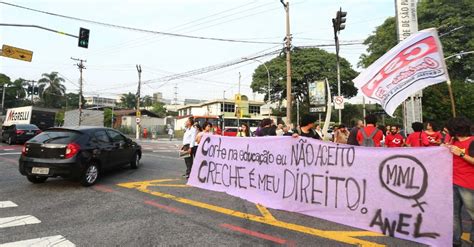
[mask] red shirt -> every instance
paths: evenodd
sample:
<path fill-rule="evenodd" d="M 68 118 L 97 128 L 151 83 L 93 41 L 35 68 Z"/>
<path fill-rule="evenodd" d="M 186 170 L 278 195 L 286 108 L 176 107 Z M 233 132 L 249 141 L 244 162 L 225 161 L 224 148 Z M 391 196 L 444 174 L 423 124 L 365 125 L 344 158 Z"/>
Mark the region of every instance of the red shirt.
<path fill-rule="evenodd" d="M 394 134 L 391 133 L 387 135 L 385 139 L 385 143 L 387 147 L 401 147 L 403 144 L 404 139 L 403 136 L 398 133 Z"/>
<path fill-rule="evenodd" d="M 361 132 L 361 131 L 365 131 L 366 135 L 369 136 L 374 132 L 372 131 L 377 131 L 377 132 L 373 138 L 374 144 L 375 142 L 375 147 L 379 147 L 381 146 L 380 143 L 383 138 L 383 132 L 374 126 L 375 125 L 370 124 L 363 128 L 358 131 L 357 136 L 357 140 L 361 146 L 363 139 L 363 135 Z"/>
<path fill-rule="evenodd" d="M 453 155 L 453 183 L 461 187 L 470 189 L 474 191 L 474 166 L 470 164 L 462 158 L 456 155 Z M 474 137 L 472 135 L 469 139 L 462 141 L 453 141 L 453 145 L 465 150 L 465 154 L 474 155 L 468 153 L 469 145 L 474 141 Z"/>
<path fill-rule="evenodd" d="M 442 138 L 443 138 L 441 133 L 437 131 L 430 134 L 429 133 L 425 131 L 425 132 L 430 143 L 429 146 L 437 146 L 441 145 L 439 144 Z"/>
<path fill-rule="evenodd" d="M 407 137 L 406 144 L 411 146 L 412 147 L 425 147 L 430 145 L 429 140 L 426 133 L 423 131 L 421 132 L 414 132 L 412 133 Z"/>

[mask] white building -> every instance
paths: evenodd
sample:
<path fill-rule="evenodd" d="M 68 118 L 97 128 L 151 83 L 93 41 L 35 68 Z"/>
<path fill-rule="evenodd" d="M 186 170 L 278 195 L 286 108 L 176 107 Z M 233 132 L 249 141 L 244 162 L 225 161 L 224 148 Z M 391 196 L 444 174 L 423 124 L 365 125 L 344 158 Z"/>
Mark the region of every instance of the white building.
<path fill-rule="evenodd" d="M 117 105 L 117 101 L 116 99 L 101 97 L 93 96 L 84 97 L 84 98 L 86 102 L 86 105 L 93 107 L 114 107 Z"/>
<path fill-rule="evenodd" d="M 176 120 L 175 129 L 178 130 L 183 128 L 188 117 L 193 116 L 195 120 L 200 122 L 209 121 L 214 125 L 218 124 L 218 120 L 224 120 L 224 125 L 228 127 L 236 127 L 237 119 L 242 122 L 246 122 L 252 127 L 256 127 L 257 123 L 265 117 L 261 113 L 261 108 L 264 102 L 258 101 L 249 101 L 246 96 L 242 95 L 240 102 L 236 104 L 237 101 L 229 99 L 221 100 L 213 100 L 198 104 L 191 104 L 177 107 L 178 115 Z"/>

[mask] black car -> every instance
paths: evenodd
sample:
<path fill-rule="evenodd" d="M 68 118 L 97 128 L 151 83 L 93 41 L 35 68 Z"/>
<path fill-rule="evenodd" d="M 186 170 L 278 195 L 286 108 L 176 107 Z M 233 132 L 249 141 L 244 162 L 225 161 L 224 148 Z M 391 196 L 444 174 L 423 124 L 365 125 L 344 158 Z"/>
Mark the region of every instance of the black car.
<path fill-rule="evenodd" d="M 7 143 L 10 145 L 18 143 L 23 143 L 34 137 L 36 135 L 40 133 L 41 133 L 41 131 L 36 125 L 32 124 L 14 124 L 12 125 L 3 127 L 2 136 L 2 141 Z"/>
<path fill-rule="evenodd" d="M 21 174 L 27 177 L 28 180 L 33 183 L 42 183 L 46 181 L 48 177 L 59 177 L 79 179 L 82 185 L 86 186 L 90 186 L 96 183 L 100 176 L 104 171 L 119 167 L 124 165 L 129 164 L 132 169 L 138 168 L 142 153 L 140 145 L 128 138 L 118 131 L 113 129 L 100 127 L 75 127 L 71 128 L 52 128 L 45 131 L 25 143 L 19 161 L 19 169 Z"/>

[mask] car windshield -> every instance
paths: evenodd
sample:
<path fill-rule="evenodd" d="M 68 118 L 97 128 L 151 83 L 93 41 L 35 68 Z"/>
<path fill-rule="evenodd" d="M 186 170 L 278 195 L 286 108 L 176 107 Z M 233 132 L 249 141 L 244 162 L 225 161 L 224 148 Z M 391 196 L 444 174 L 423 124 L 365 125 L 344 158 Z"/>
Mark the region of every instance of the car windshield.
<path fill-rule="evenodd" d="M 45 144 L 43 143 L 63 144 L 67 144 L 73 141 L 79 137 L 80 133 L 74 131 L 62 130 L 48 130 L 36 136 L 29 141 L 31 143 L 38 143 Z"/>
<path fill-rule="evenodd" d="M 16 124 L 16 129 L 23 130 L 38 130 L 38 127 L 36 125 L 30 124 L 18 124 L 17 126 Z"/>

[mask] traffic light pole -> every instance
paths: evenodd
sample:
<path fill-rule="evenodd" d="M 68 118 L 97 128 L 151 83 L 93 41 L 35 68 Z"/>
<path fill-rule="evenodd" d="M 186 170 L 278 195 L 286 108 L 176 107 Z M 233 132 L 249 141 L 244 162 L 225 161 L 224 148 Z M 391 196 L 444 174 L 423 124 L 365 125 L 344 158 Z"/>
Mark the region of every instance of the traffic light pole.
<path fill-rule="evenodd" d="M 337 12 L 336 16 L 337 17 L 332 19 L 334 32 L 334 36 L 336 49 L 336 59 L 337 81 L 337 87 L 338 91 L 337 93 L 340 98 L 341 95 L 341 83 L 340 72 L 340 68 L 339 47 L 340 49 L 339 43 L 338 32 L 344 29 L 345 29 L 345 25 L 347 12 L 343 12 L 341 7 Z M 338 123 L 341 124 L 342 122 L 341 109 L 338 109 Z"/>

